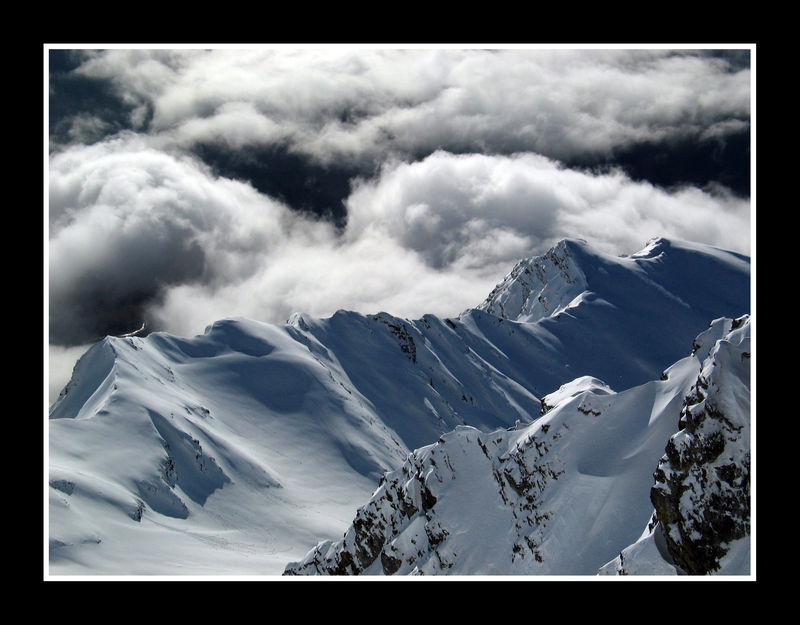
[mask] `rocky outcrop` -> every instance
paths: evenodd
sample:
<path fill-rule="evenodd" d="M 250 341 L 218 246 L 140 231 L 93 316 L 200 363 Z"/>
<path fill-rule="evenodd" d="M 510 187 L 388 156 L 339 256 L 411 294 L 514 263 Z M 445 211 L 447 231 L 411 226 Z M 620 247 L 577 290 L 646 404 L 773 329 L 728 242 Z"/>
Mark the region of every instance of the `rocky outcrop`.
<path fill-rule="evenodd" d="M 680 419 L 681 430 L 671 438 L 654 474 L 655 483 L 651 491 L 651 500 L 656 510 L 656 518 L 663 528 L 669 553 L 680 568 L 688 574 L 705 574 L 717 572 L 732 542 L 749 538 L 750 529 L 750 316 L 746 315 L 736 320 L 722 320 L 717 323 L 725 326 L 727 336 L 715 343 L 695 384 L 685 402 Z"/>
<path fill-rule="evenodd" d="M 388 472 L 368 503 L 359 512 L 341 540 L 320 542 L 303 560 L 287 565 L 284 575 L 594 574 L 648 574 L 716 572 L 731 543 L 749 536 L 749 316 L 737 320 L 719 319 L 695 340 L 693 353 L 666 370 L 666 378 L 617 393 L 598 378 L 580 377 L 542 398 L 543 415 L 535 422 L 488 433 L 464 426 L 442 435 L 437 442 L 412 452 L 400 470 Z M 653 467 L 657 462 L 656 482 L 649 497 Z M 680 414 L 681 431 L 675 435 L 675 419 Z M 616 543 L 618 551 L 617 561 L 609 561 Z"/>
<path fill-rule="evenodd" d="M 375 564 L 383 574 L 392 575 L 398 572 L 406 560 L 409 565 L 424 555 L 429 555 L 447 534 L 429 512 L 437 502 L 428 485 L 429 479 L 442 479 L 436 469 L 436 462 L 432 455 L 417 453 L 410 455 L 401 470 L 386 474 L 368 504 L 359 509 L 351 527 L 339 542 L 325 541 L 316 546 L 301 562 L 289 564 L 283 575 L 359 575 Z M 404 551 L 392 538 L 398 535 L 401 529 L 406 529 L 407 539 L 403 541 Z"/>
<path fill-rule="evenodd" d="M 417 354 L 416 345 L 413 337 L 404 323 L 389 315 L 384 313 L 372 316 L 371 319 L 384 324 L 397 339 L 401 350 L 413 363 L 417 363 Z"/>
<path fill-rule="evenodd" d="M 542 399 L 549 410 L 536 421 L 486 433 L 465 425 L 442 435 L 437 442 L 410 453 L 402 469 L 387 473 L 368 503 L 359 509 L 353 522 L 340 541 L 322 541 L 301 560 L 287 565 L 284 575 L 592 574 L 614 554 L 613 545 L 624 546 L 636 537 L 652 511 L 648 495 L 651 461 L 657 458 L 675 427 L 671 417 L 679 412 L 681 401 L 700 365 L 691 355 L 673 376 L 686 378 L 673 398 L 670 383 L 655 382 L 617 394 L 601 381 L 590 377 L 579 378 Z M 639 409 L 653 402 L 643 417 Z"/>
<path fill-rule="evenodd" d="M 586 288 L 586 281 L 582 271 L 573 260 L 571 248 L 576 242 L 564 239 L 543 255 L 522 260 L 512 270 L 501 283 L 497 285 L 478 309 L 506 319 L 533 321 L 546 317 L 565 307 Z"/>
<path fill-rule="evenodd" d="M 461 427 L 445 435 L 436 443 L 411 453 L 401 470 L 388 473 L 367 505 L 359 509 L 351 527 L 339 542 L 324 541 L 311 550 L 302 561 L 288 564 L 283 575 L 436 575 L 449 573 L 458 565 L 463 565 L 461 554 L 474 559 L 474 554 L 464 553 L 465 526 L 480 533 L 472 524 L 482 515 L 486 515 L 490 526 L 507 527 L 503 541 L 505 553 L 495 553 L 499 563 L 506 560 L 510 569 L 524 565 L 526 559 L 539 564 L 544 560 L 539 548 L 544 536 L 544 530 L 552 515 L 542 498 L 544 491 L 564 473 L 564 466 L 559 458 L 548 454 L 553 442 L 564 434 L 567 426 L 559 423 L 536 428 L 482 433 L 472 427 Z M 439 506 L 441 496 L 448 500 Z"/>

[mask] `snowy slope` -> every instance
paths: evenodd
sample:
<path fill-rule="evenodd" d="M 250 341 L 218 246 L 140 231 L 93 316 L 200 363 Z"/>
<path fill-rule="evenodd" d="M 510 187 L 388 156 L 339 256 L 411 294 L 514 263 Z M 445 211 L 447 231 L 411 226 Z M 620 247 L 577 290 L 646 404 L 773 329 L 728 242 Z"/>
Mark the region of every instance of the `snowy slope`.
<path fill-rule="evenodd" d="M 93 348 L 76 367 L 75 384 L 50 411 L 50 558 L 51 572 L 140 574 L 269 573 L 282 566 L 295 545 L 338 530 L 352 512 L 352 502 L 369 494 L 378 473 L 405 457 L 406 450 L 363 404 L 363 400 L 348 393 L 307 348 L 291 338 L 289 330 L 243 320 L 217 322 L 204 336 L 186 340 L 158 333 L 143 339 L 107 339 Z M 101 380 L 88 386 L 93 392 L 85 391 L 84 380 Z"/>
<path fill-rule="evenodd" d="M 674 572 L 697 574 L 742 575 L 750 572 L 750 539 L 751 517 L 750 486 L 751 461 L 750 358 L 750 316 L 734 320 L 722 320 L 710 328 L 695 344 L 695 351 L 708 355 L 681 411 L 680 430 L 671 437 L 655 471 L 650 497 L 655 507 L 651 521 L 638 541 L 622 550 L 620 555 L 601 569 L 602 574 L 665 574 L 665 567 L 671 567 Z M 720 332 L 724 335 L 718 340 L 713 340 Z"/>
<path fill-rule="evenodd" d="M 579 376 L 594 376 L 618 392 L 657 378 L 665 367 L 686 355 L 686 346 L 712 318 L 738 315 L 749 308 L 749 262 L 741 257 L 703 246 L 657 240 L 638 255 L 617 259 L 599 253 L 583 242 L 564 241 L 550 255 L 568 250 L 568 273 L 583 276 L 578 296 L 541 317 L 499 317 L 482 306 L 450 320 L 429 316 L 414 320 L 341 311 L 324 320 L 297 313 L 283 326 L 236 318 L 217 321 L 200 336 L 186 339 L 156 332 L 146 337 L 106 338 L 86 352 L 49 415 L 49 516 L 50 572 L 54 574 L 281 574 L 287 562 L 299 560 L 320 540 L 342 537 L 358 507 L 369 499 L 383 473 L 400 468 L 411 450 L 425 446 L 460 426 L 479 433 L 531 423 L 540 416 L 542 397 Z M 550 275 L 553 292 L 567 292 Z M 493 295 L 517 286 L 507 280 Z"/>
<path fill-rule="evenodd" d="M 628 544 L 638 543 L 624 556 L 626 573 L 675 574 L 678 568 L 660 554 L 656 541 L 637 542 L 654 511 L 649 496 L 656 464 L 661 472 L 667 459 L 657 463 L 667 444 L 686 435 L 676 434 L 677 416 L 700 375 L 712 384 L 721 379 L 719 393 L 726 396 L 727 413 L 741 425 L 740 436 L 723 454 L 727 463 L 749 466 L 749 378 L 739 357 L 748 348 L 749 319 L 742 319 L 740 328 L 730 332 L 731 320 L 717 320 L 709 332 L 727 327 L 728 333 L 714 345 L 712 356 L 700 349 L 666 370 L 663 378 L 616 394 L 595 378 L 579 378 L 543 399 L 549 410 L 532 425 L 488 432 L 462 426 L 413 453 L 400 469 L 389 473 L 340 540 L 322 542 L 301 561 L 287 565 L 289 575 L 438 575 L 566 575 L 591 575 L 624 569 L 604 564 Z M 695 525 L 675 533 L 676 540 L 686 539 L 708 515 L 720 487 L 697 480 L 698 468 L 688 489 L 703 501 L 681 499 L 683 514 Z M 740 567 L 750 549 L 738 546 L 735 565 L 722 567 L 721 573 L 748 574 L 748 566 Z M 724 509 L 749 514 L 749 491 L 743 496 Z M 714 535 L 719 524 L 704 531 L 705 538 Z M 737 537 L 746 542 L 749 527 Z M 724 392 L 735 384 L 734 394 Z"/>
<path fill-rule="evenodd" d="M 750 291 L 749 258 L 696 243 L 658 238 L 650 241 L 644 249 L 630 256 L 616 257 L 600 252 L 584 241 L 565 239 L 543 256 L 521 261 L 478 308 L 507 319 L 532 322 L 539 332 L 553 335 L 556 349 L 549 357 L 557 359 L 555 351 L 570 354 L 581 354 L 581 369 L 567 379 L 590 374 L 619 390 L 651 380 L 664 367 L 684 356 L 685 347 L 711 320 L 722 317 L 735 318 L 749 311 Z"/>

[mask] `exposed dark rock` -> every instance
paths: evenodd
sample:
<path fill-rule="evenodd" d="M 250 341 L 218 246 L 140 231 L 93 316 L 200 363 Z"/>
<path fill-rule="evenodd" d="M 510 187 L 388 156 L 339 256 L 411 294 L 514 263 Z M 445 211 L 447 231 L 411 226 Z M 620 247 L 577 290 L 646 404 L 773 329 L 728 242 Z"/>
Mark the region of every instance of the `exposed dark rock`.
<path fill-rule="evenodd" d="M 680 420 L 681 431 L 671 438 L 654 474 L 655 482 L 650 494 L 657 518 L 664 528 L 667 547 L 675 563 L 686 573 L 700 575 L 712 573 L 720 568 L 720 560 L 728 551 L 731 542 L 747 537 L 750 533 L 750 482 L 749 417 L 726 415 L 721 407 L 725 394 L 733 392 L 728 387 L 720 388 L 719 368 L 712 351 L 694 387 L 684 402 Z M 733 333 L 749 323 L 749 318 L 743 316 L 733 324 Z M 749 398 L 749 375 L 747 375 L 747 394 Z"/>
<path fill-rule="evenodd" d="M 402 560 L 387 554 L 385 550 L 380 553 L 380 556 L 382 565 L 385 575 L 392 575 L 397 572 L 400 568 L 402 564 Z"/>

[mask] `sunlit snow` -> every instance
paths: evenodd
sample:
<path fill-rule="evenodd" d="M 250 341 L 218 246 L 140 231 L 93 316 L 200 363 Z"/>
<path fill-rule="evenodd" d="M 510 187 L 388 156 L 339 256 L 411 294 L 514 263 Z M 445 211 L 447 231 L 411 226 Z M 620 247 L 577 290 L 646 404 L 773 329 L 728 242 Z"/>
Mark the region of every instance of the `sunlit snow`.
<path fill-rule="evenodd" d="M 156 332 L 146 337 L 106 338 L 89 349 L 77 364 L 71 380 L 50 409 L 48 422 L 48 571 L 52 575 L 281 575 L 289 562 L 300 562 L 319 542 L 318 553 L 332 550 L 385 479 L 413 460 L 423 466 L 446 449 L 448 461 L 429 466 L 450 489 L 439 493 L 437 517 L 449 535 L 438 554 L 450 568 L 426 560 L 402 565 L 399 573 L 501 574 L 510 573 L 593 574 L 623 551 L 654 554 L 643 531 L 653 510 L 648 497 L 653 473 L 668 439 L 677 432 L 680 407 L 704 360 L 725 333 L 708 323 L 750 312 L 749 259 L 702 245 L 658 239 L 638 254 L 617 258 L 596 251 L 586 241 L 564 240 L 544 257 L 523 260 L 485 302 L 455 318 L 400 319 L 382 311 L 370 316 L 342 310 L 323 320 L 299 312 L 281 326 L 238 317 L 214 321 L 201 336 L 186 338 Z M 516 531 L 491 467 L 511 467 L 504 459 L 536 436 L 556 437 L 550 469 L 563 472 L 542 491 L 537 511 L 556 511 L 549 523 L 536 525 L 533 550 Z M 408 553 L 425 533 L 425 524 L 414 518 L 393 540 L 396 553 Z M 738 547 L 730 558 L 750 563 Z"/>

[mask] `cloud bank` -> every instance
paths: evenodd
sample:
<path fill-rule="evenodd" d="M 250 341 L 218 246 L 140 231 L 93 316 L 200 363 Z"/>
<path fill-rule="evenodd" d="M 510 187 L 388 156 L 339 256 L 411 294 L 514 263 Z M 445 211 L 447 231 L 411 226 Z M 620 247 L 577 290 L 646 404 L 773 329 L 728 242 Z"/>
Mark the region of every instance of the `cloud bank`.
<path fill-rule="evenodd" d="M 540 155 L 525 154 L 511 156 L 459 155 L 438 151 L 420 161 L 387 163 L 377 177 L 356 182 L 347 201 L 348 221 L 344 231 L 295 211 L 243 183 L 214 176 L 201 162 L 152 150 L 134 135 L 99 144 L 74 148 L 52 157 L 50 177 L 51 237 L 49 246 L 51 334 L 76 341 L 98 331 L 105 317 L 103 309 L 86 309 L 84 304 L 103 302 L 112 310 L 128 304 L 167 330 L 182 334 L 197 333 L 217 317 L 238 314 L 281 323 L 295 310 L 325 316 L 342 307 L 367 313 L 385 310 L 408 317 L 428 313 L 451 315 L 478 304 L 517 259 L 542 252 L 565 236 L 584 237 L 612 253 L 634 253 L 653 235 L 701 241 L 745 253 L 749 253 L 749 201 L 688 189 L 671 194 L 616 173 L 594 175 L 570 170 Z"/>
<path fill-rule="evenodd" d="M 656 186 L 614 166 L 613 154 L 649 142 L 658 148 L 676 142 L 724 147 L 749 134 L 750 70 L 742 56 L 669 51 L 509 50 L 332 50 L 115 50 L 74 52 L 52 76 L 51 94 L 58 113 L 52 121 L 48 174 L 48 321 L 53 366 L 51 392 L 69 377 L 58 365 L 74 357 L 74 349 L 102 336 L 134 330 L 145 319 L 153 328 L 191 337 L 219 318 L 238 315 L 281 324 L 295 311 L 325 317 L 340 309 L 415 317 L 428 313 L 449 317 L 480 303 L 520 258 L 542 253 L 563 237 L 580 237 L 615 255 L 636 252 L 654 235 L 692 240 L 750 254 L 750 201 L 720 184 Z M 73 99 L 56 97 L 71 85 Z M 103 106 L 91 108 L 93 89 Z"/>
<path fill-rule="evenodd" d="M 729 132 L 750 119 L 750 70 L 732 65 L 729 58 L 671 50 L 388 50 L 335 48 L 318 49 L 129 50 L 93 51 L 75 71 L 81 77 L 110 81 L 129 110 L 131 128 L 159 136 L 165 144 L 189 147 L 198 142 L 220 142 L 235 150 L 247 145 L 285 143 L 295 151 L 326 164 L 342 159 L 375 163 L 392 153 L 419 155 L 441 149 L 453 152 L 536 152 L 562 161 L 589 153 L 605 153 L 629 143 L 699 135 L 712 129 Z"/>

